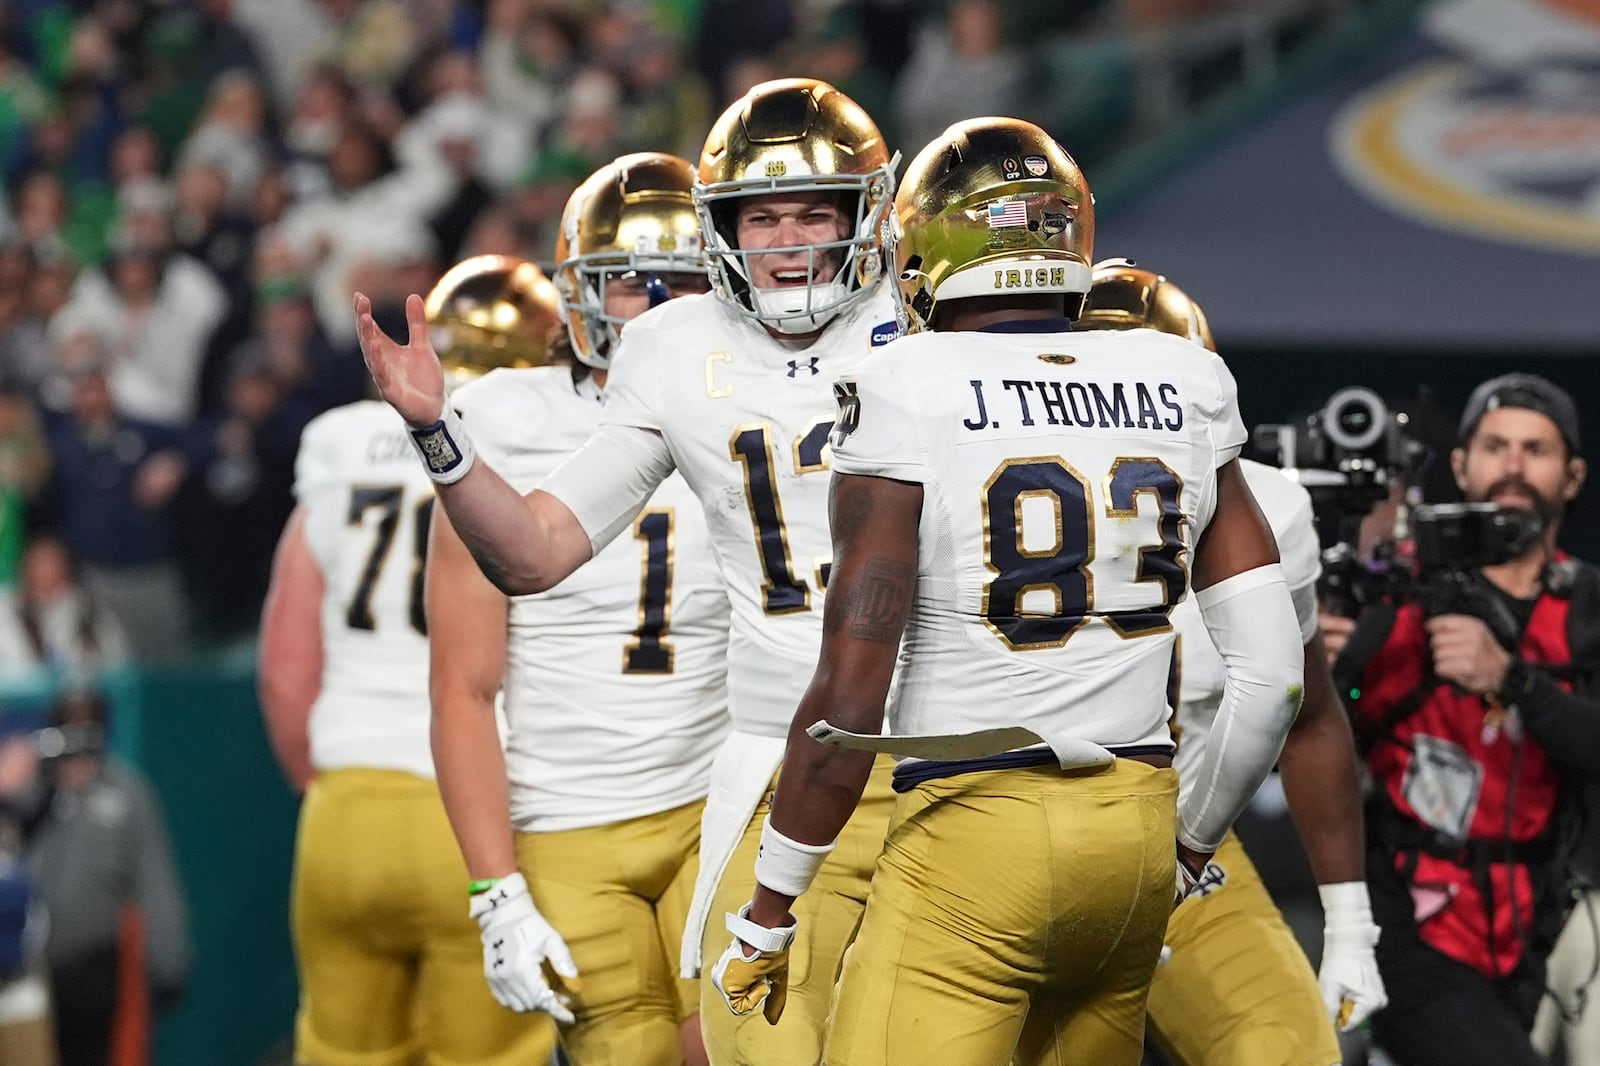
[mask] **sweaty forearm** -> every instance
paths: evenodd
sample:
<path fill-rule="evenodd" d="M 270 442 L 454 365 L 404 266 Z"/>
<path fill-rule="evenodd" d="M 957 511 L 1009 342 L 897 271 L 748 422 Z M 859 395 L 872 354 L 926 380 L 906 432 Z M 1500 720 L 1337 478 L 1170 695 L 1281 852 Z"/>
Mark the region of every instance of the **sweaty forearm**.
<path fill-rule="evenodd" d="M 485 462 L 480 460 L 458 482 L 436 486 L 437 499 L 483 573 L 499 590 L 510 596 L 545 591 L 566 575 L 555 576 L 550 523 L 540 507 L 520 494 Z"/>
<path fill-rule="evenodd" d="M 780 783 L 773 801 L 772 823 L 789 838 L 811 844 L 827 844 L 836 839 L 853 813 L 865 788 L 874 760 L 873 753 L 819 743 L 807 735 L 798 717 L 789 736 Z"/>
<path fill-rule="evenodd" d="M 435 770 L 446 812 L 472 879 L 500 878 L 517 870 L 510 816 L 509 786 L 492 700 L 465 693 L 436 693 L 431 735 Z"/>
<path fill-rule="evenodd" d="M 770 817 L 770 829 L 801 845 L 830 848 L 857 807 L 873 766 L 873 754 L 820 743 L 804 732 L 807 726 L 827 716 L 849 721 L 869 731 L 875 727 L 863 724 L 873 716 L 839 708 L 835 714 L 825 714 L 827 701 L 808 692 L 792 723 L 779 783 Z M 752 921 L 771 927 L 781 923 L 790 910 L 796 888 L 783 891 L 761 881 L 761 862 L 757 861 L 758 887 L 749 913 Z"/>
<path fill-rule="evenodd" d="M 1318 884 L 1334 884 L 1364 880 L 1364 844 L 1359 771 L 1352 737 L 1347 720 L 1329 684 L 1318 684 L 1313 675 L 1319 671 L 1327 678 L 1321 642 L 1307 646 L 1307 692 L 1299 720 L 1286 739 L 1278 764 L 1291 816 L 1302 841 Z"/>

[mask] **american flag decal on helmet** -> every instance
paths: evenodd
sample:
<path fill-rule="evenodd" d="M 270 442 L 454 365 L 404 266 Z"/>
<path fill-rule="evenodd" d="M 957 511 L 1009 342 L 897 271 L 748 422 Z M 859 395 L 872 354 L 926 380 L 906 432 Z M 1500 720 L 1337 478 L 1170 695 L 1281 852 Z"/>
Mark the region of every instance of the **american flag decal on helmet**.
<path fill-rule="evenodd" d="M 993 203 L 988 206 L 988 224 L 991 229 L 1002 228 L 1025 227 L 1027 223 L 1027 206 L 1022 200 L 1011 200 L 1001 203 Z"/>

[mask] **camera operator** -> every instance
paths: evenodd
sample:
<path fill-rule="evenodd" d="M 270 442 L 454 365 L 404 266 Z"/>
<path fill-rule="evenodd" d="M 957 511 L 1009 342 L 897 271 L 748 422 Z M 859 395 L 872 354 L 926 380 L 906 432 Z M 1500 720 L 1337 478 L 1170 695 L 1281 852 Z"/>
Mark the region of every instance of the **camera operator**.
<path fill-rule="evenodd" d="M 1467 501 L 1537 514 L 1544 528 L 1531 547 L 1507 561 L 1460 575 L 1466 591 L 1432 618 L 1427 599 L 1406 598 L 1390 610 L 1364 613 L 1360 628 L 1328 615 L 1322 621 L 1331 651 L 1347 650 L 1337 674 L 1355 679 L 1348 689 L 1353 725 L 1374 783 L 1368 806 L 1368 878 L 1374 915 L 1383 932 L 1376 950 L 1390 1005 L 1375 1017 L 1376 1037 L 1401 1064 L 1484 1062 L 1505 1066 L 1542 1063 L 1527 1034 L 1544 989 L 1544 962 L 1567 909 L 1579 785 L 1600 774 L 1600 571 L 1555 549 L 1561 518 L 1586 478 L 1575 404 L 1564 391 L 1541 377 L 1512 373 L 1479 385 L 1467 404 L 1451 459 L 1454 478 Z M 1362 648 L 1375 648 L 1361 663 L 1347 661 Z"/>

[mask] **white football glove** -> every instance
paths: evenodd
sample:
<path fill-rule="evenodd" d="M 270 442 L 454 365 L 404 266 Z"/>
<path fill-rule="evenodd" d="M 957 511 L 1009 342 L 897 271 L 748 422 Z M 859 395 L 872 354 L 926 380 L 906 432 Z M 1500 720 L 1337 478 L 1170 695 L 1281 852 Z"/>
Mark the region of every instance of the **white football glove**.
<path fill-rule="evenodd" d="M 543 1011 L 564 1025 L 575 1021 L 570 1006 L 570 994 L 575 991 L 578 972 L 565 941 L 536 909 L 521 872 L 497 880 L 491 889 L 471 897 L 470 913 L 481 929 L 485 971 L 492 994 L 501 1005 L 520 1012 Z M 544 971 L 548 967 L 558 988 L 553 988 Z"/>
<path fill-rule="evenodd" d="M 711 975 L 711 981 L 735 1016 L 745 1016 L 760 1008 L 768 1024 L 777 1025 L 786 1002 L 789 968 L 789 952 L 797 932 L 797 924 L 771 930 L 748 920 L 749 905 L 745 904 L 738 913 L 726 915 L 726 925 L 735 937 L 714 966 Z M 746 952 L 747 944 L 753 953 Z"/>
<path fill-rule="evenodd" d="M 1346 882 L 1318 886 L 1326 918 L 1318 983 L 1329 1015 L 1340 1032 L 1349 1032 L 1387 1004 L 1387 994 L 1373 953 L 1381 932 L 1373 922 L 1367 888 L 1363 882 Z"/>

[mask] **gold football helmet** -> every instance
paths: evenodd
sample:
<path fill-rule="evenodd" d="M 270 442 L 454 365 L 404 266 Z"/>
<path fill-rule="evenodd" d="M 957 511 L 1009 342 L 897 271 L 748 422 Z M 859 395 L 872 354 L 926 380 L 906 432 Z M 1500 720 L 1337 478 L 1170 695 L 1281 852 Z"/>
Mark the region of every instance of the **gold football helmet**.
<path fill-rule="evenodd" d="M 694 197 L 707 243 L 715 291 L 730 307 L 784 335 L 813 333 L 869 292 L 886 267 L 880 225 L 890 207 L 895 164 L 876 125 L 861 107 L 829 84 L 806 77 L 760 83 L 720 115 L 704 145 Z M 808 284 L 762 289 L 752 285 L 749 254 L 737 247 L 736 222 L 742 197 L 803 192 L 836 192 L 850 229 L 841 239 L 826 243 L 761 249 L 765 252 L 806 254 Z"/>
<path fill-rule="evenodd" d="M 1016 118 L 973 118 L 953 125 L 912 159 L 896 197 L 892 239 L 906 328 L 926 328 L 940 300 L 986 296 L 1048 293 L 1085 294 L 1090 288 L 1094 219 L 1092 194 L 1080 169 L 1064 149 L 1039 127 Z M 1075 318 L 1082 300 L 1067 299 L 1067 315 Z"/>
<path fill-rule="evenodd" d="M 688 161 L 664 153 L 646 152 L 622 156 L 593 174 L 574 191 L 564 210 L 556 251 L 555 283 L 576 357 L 595 369 L 607 368 L 625 318 L 606 313 L 607 283 L 628 278 L 643 279 L 651 306 L 685 292 L 707 291 L 709 282 L 699 225 L 691 193 L 696 171 Z"/>
<path fill-rule="evenodd" d="M 1158 273 L 1138 268 L 1127 259 L 1111 259 L 1096 265 L 1093 271 L 1091 288 L 1078 321 L 1083 328 L 1116 330 L 1148 328 L 1186 338 L 1200 344 L 1213 352 L 1217 350 L 1204 311 L 1182 290 Z"/>
<path fill-rule="evenodd" d="M 535 264 L 513 256 L 479 255 L 460 262 L 445 273 L 424 300 L 431 341 L 445 369 L 447 386 L 453 386 L 497 368 L 540 366 L 550 361 L 549 334 L 560 322 L 556 288 Z"/>

